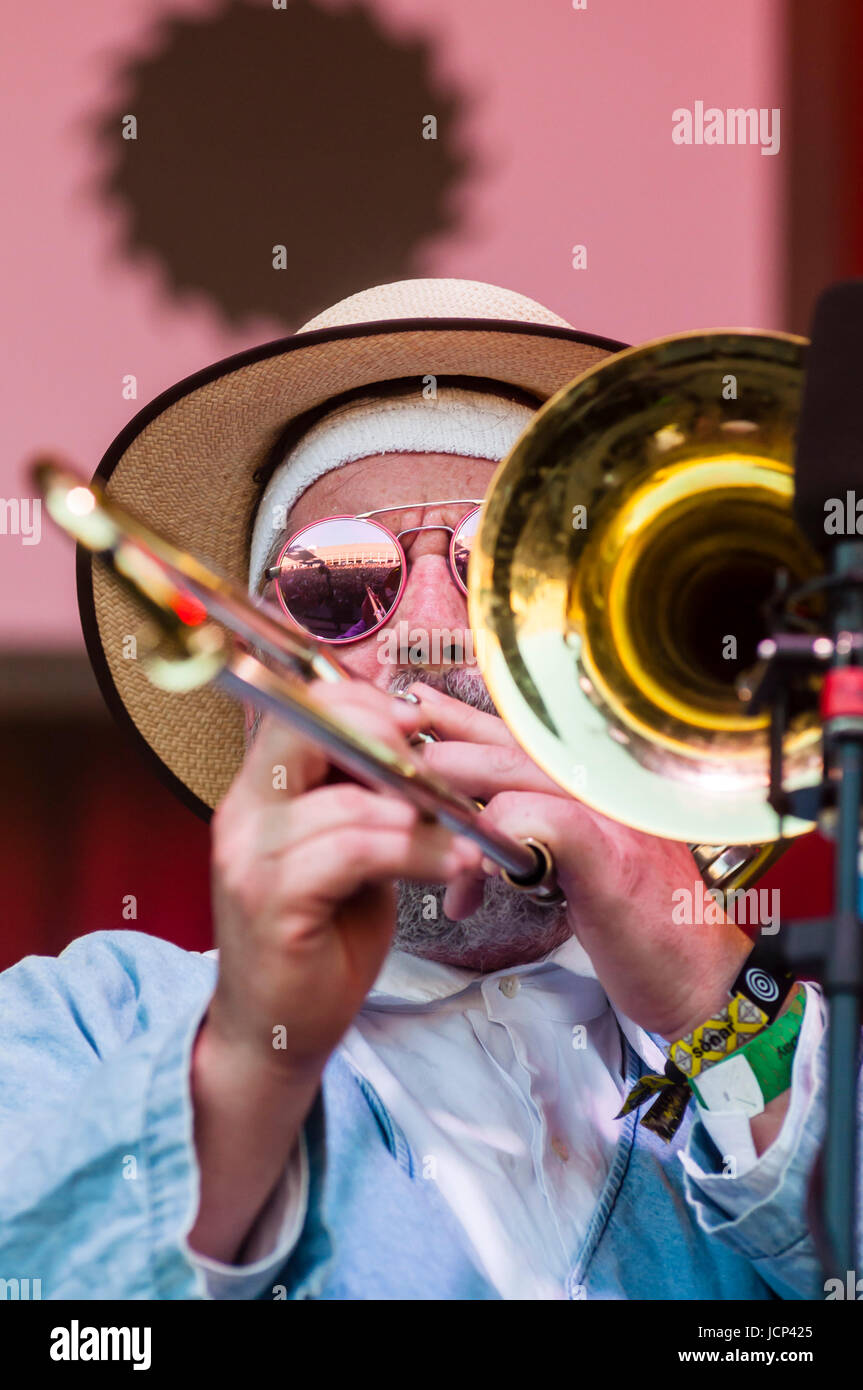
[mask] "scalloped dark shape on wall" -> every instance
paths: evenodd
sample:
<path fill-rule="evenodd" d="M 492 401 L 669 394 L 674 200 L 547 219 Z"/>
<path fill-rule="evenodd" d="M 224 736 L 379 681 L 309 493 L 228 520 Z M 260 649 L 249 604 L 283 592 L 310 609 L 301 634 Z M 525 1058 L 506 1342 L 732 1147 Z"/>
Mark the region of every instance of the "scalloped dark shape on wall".
<path fill-rule="evenodd" d="M 387 32 L 371 8 L 356 6 L 340 13 L 323 11 L 307 0 L 290 0 L 286 8 L 234 3 L 210 17 L 172 17 L 163 22 L 151 51 L 126 61 L 119 86 L 121 102 L 95 119 L 95 137 L 110 153 L 100 191 L 125 209 L 124 254 L 150 253 L 162 268 L 170 293 L 202 292 L 235 324 L 252 314 L 272 314 L 293 329 L 321 308 L 366 286 L 421 274 L 416 257 L 429 238 L 452 229 L 458 219 L 453 202 L 467 173 L 476 173 L 476 160 L 460 144 L 456 129 L 467 100 L 434 80 L 432 46 L 424 39 L 401 40 Z M 423 120 L 431 114 L 437 119 L 437 139 L 423 139 Z M 124 116 L 137 119 L 136 139 L 122 138 Z M 286 269 L 273 269 L 274 246 L 286 247 Z"/>

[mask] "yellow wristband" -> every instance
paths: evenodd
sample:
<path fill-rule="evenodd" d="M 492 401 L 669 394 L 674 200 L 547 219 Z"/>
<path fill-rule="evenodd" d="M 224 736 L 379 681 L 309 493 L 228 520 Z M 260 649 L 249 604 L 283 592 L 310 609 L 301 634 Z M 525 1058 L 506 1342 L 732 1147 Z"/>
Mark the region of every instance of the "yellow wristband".
<path fill-rule="evenodd" d="M 670 1058 L 678 1069 L 688 1080 L 723 1060 L 765 1028 L 769 1020 L 765 1011 L 741 994 L 736 994 L 723 1009 L 697 1027 L 689 1034 L 671 1044 L 668 1050 Z"/>

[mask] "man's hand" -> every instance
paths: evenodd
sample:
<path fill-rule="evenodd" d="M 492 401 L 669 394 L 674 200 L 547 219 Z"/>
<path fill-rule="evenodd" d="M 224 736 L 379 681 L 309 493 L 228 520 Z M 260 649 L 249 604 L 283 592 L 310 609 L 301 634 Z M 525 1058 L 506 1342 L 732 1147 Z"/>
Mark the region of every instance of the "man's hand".
<path fill-rule="evenodd" d="M 679 925 L 672 922 L 673 890 L 695 888 L 699 873 L 688 846 L 642 833 L 602 816 L 568 794 L 541 771 L 520 748 L 500 718 L 474 709 L 420 682 L 412 688 L 428 711 L 428 719 L 443 741 L 425 745 L 422 754 L 440 774 L 469 795 L 488 802 L 484 813 L 499 829 L 518 838 L 532 835 L 546 843 L 554 857 L 572 931 L 588 952 L 608 996 L 622 1012 L 646 1029 L 672 1041 L 686 1034 L 727 1001 L 727 991 L 752 946 L 748 936 L 730 921 L 709 925 Z M 481 877 L 467 872 L 448 892 L 444 907 L 448 916 L 461 917 L 475 909 L 481 893 Z"/>
<path fill-rule="evenodd" d="M 243 766 L 213 819 L 212 850 L 214 912 L 221 967 L 210 1016 L 221 1033 L 279 1070 L 299 1071 L 322 1067 L 363 1002 L 390 948 L 394 927 L 396 878 L 445 883 L 469 869 L 477 871 L 481 856 L 472 844 L 421 818 L 407 801 L 346 782 L 324 784 L 330 768 L 321 750 L 280 721 L 266 717 Z M 420 726 L 420 711 L 359 681 L 337 686 L 315 684 L 310 693 L 333 714 L 384 743 L 408 751 L 403 735 Z"/>
<path fill-rule="evenodd" d="M 250 752 L 212 821 L 212 878 L 215 933 L 220 955 L 217 987 L 195 1045 L 192 1072 L 196 1142 L 201 1172 L 201 1204 L 189 1240 L 196 1250 L 224 1261 L 232 1260 L 287 1161 L 317 1091 L 324 1064 L 363 1003 L 393 940 L 396 879 L 447 884 L 467 872 L 477 873 L 480 857 L 475 845 L 423 820 L 407 802 L 345 782 L 324 784 L 330 770 L 321 750 L 277 719 L 265 717 Z M 332 713 L 390 746 L 406 750 L 405 736 L 422 723 L 422 712 L 359 681 L 337 686 L 314 684 L 310 693 Z"/>

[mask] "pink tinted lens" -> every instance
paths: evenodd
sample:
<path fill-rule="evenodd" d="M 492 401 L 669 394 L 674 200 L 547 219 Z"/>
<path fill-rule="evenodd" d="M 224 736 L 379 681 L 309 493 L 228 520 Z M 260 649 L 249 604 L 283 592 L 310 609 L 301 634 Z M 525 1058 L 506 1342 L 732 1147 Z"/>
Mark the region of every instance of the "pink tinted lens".
<path fill-rule="evenodd" d="M 309 525 L 295 535 L 281 557 L 278 587 L 282 602 L 292 618 L 318 638 L 330 641 L 351 641 L 380 626 L 397 601 L 402 583 L 402 555 L 392 534 L 375 522 L 346 517 L 336 517 Z"/>
<path fill-rule="evenodd" d="M 468 566 L 471 550 L 478 530 L 481 509 L 477 508 L 465 517 L 456 528 L 452 540 L 451 550 L 453 569 L 462 588 L 467 594 L 467 584 Z"/>

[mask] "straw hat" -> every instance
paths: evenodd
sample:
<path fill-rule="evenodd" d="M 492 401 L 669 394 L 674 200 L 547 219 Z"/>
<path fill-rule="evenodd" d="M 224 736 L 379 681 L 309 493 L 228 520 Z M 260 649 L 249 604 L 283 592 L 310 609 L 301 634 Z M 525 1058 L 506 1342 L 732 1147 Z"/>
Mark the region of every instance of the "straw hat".
<path fill-rule="evenodd" d="M 263 488 L 260 474 L 293 420 L 349 390 L 416 375 L 486 378 L 531 393 L 542 401 L 593 364 L 627 345 L 578 331 L 535 301 L 497 286 L 463 279 L 413 279 L 377 286 L 351 296 L 323 311 L 291 336 L 236 354 L 185 379 L 144 407 L 110 446 L 94 475 L 115 498 L 168 538 L 239 582 L 246 584 L 251 525 Z M 157 691 L 129 652 L 128 638 L 142 625 L 143 610 L 104 563 L 78 548 L 78 598 L 87 651 L 108 706 L 173 792 L 206 820 L 226 792 L 245 755 L 242 708 L 212 687 L 183 695 Z"/>

